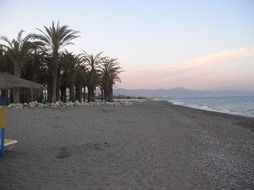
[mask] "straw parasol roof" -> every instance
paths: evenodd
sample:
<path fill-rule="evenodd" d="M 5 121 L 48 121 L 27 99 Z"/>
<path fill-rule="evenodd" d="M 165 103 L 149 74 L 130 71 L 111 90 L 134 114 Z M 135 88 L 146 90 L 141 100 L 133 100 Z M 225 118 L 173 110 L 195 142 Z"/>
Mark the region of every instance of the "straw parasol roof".
<path fill-rule="evenodd" d="M 37 83 L 27 80 L 21 78 L 5 72 L 0 72 L 0 89 L 20 88 L 25 88 L 38 89 L 42 89 L 44 88 L 41 84 Z"/>

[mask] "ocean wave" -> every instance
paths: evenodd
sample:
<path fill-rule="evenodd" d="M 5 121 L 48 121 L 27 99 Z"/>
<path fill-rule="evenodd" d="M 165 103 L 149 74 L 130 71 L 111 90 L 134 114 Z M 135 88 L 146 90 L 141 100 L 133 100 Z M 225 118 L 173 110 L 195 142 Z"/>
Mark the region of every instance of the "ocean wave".
<path fill-rule="evenodd" d="M 230 109 L 222 108 L 216 108 L 211 106 L 200 104 L 191 104 L 181 101 L 168 100 L 170 101 L 167 101 L 175 105 L 178 105 L 192 108 L 197 109 L 208 111 L 216 112 L 221 113 L 225 113 L 233 115 L 238 115 L 243 116 L 254 117 L 254 109 L 249 109 L 245 111 L 235 111 Z"/>

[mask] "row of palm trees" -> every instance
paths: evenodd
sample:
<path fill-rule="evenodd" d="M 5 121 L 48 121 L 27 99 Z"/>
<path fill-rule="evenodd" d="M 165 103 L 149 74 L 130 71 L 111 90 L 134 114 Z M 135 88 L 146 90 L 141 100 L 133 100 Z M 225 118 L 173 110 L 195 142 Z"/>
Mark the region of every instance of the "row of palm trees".
<path fill-rule="evenodd" d="M 10 40 L 4 36 L 1 37 L 2 42 L 0 45 L 0 71 L 8 72 L 20 77 L 43 84 L 46 86 L 48 94 L 48 101 L 55 102 L 58 100 L 66 101 L 66 89 L 69 88 L 71 101 L 81 101 L 85 99 L 85 95 L 84 91 L 87 86 L 88 92 L 88 101 L 95 101 L 95 94 L 96 88 L 100 88 L 102 100 L 109 101 L 113 101 L 113 87 L 116 82 L 120 82 L 120 78 L 119 76 L 122 71 L 117 59 L 103 56 L 101 52 L 95 55 L 86 53 L 84 50 L 82 54 L 75 54 L 63 49 L 68 45 L 73 44 L 73 40 L 79 37 L 79 32 L 71 29 L 67 25 L 60 26 L 59 21 L 56 25 L 53 21 L 52 25 L 48 27 L 44 26 L 44 30 L 38 29 L 39 34 L 29 34 L 23 38 L 22 35 L 24 31 L 20 31 L 16 39 Z M 13 89 L 13 102 L 20 102 L 20 97 L 21 89 Z"/>

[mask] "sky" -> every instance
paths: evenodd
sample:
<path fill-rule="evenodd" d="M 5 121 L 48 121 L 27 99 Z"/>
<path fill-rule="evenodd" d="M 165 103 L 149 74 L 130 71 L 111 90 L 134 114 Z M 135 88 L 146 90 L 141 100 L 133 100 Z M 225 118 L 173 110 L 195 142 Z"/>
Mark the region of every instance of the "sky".
<path fill-rule="evenodd" d="M 115 85 L 119 88 L 141 89 L 148 88 L 152 89 L 161 88 L 167 89 L 177 87 L 204 90 L 225 89 L 254 90 L 254 0 L 124 0 L 74 0 L 70 1 L 64 0 L 0 0 L 0 36 L 6 36 L 11 39 L 16 37 L 18 32 L 22 29 L 26 32 L 25 34 L 37 32 L 36 28 L 43 29 L 43 25 L 50 26 L 53 21 L 59 21 L 61 25 L 67 25 L 72 29 L 80 32 L 80 37 L 74 40 L 75 45 L 65 47 L 70 51 L 80 54 L 83 50 L 93 54 L 103 51 L 103 55 L 117 58 L 124 71 L 121 75 L 122 82 Z"/>

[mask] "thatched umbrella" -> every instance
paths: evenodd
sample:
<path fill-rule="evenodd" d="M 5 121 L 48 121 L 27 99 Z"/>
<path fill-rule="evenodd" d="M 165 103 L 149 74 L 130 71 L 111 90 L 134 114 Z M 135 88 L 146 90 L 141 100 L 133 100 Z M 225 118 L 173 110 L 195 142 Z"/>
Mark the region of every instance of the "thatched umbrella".
<path fill-rule="evenodd" d="M 10 74 L 5 72 L 0 72 L 0 89 L 4 89 L 19 88 L 23 88 L 38 89 L 42 89 L 44 88 L 41 84 L 37 83 L 27 80 L 21 78 Z"/>
<path fill-rule="evenodd" d="M 22 79 L 18 77 L 5 72 L 0 72 L 0 89 L 4 89 L 21 88 L 25 88 L 42 90 L 44 88 L 42 85 L 28 80 Z M 2 156 L 4 155 L 5 137 L 6 113 L 6 109 L 4 106 L 1 111 L 1 133 L 0 152 L 0 156 Z M 14 140 L 9 140 L 10 142 L 14 143 L 18 142 Z"/>

